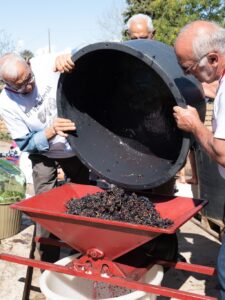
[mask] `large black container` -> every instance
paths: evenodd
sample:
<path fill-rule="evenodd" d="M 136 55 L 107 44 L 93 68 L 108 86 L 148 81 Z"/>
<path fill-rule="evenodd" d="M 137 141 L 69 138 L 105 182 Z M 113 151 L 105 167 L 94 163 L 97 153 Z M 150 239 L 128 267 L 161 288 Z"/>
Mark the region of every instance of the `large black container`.
<path fill-rule="evenodd" d="M 112 183 L 130 190 L 139 190 L 148 189 L 159 186 L 169 180 L 178 172 L 185 162 L 190 143 L 189 136 L 178 129 L 173 117 L 173 106 L 177 104 L 183 106 L 189 104 L 196 107 L 203 119 L 205 112 L 205 104 L 200 85 L 192 76 L 185 76 L 178 64 L 172 48 L 160 42 L 147 40 L 138 40 L 122 43 L 99 43 L 90 45 L 80 50 L 72 56 L 76 66 L 75 71 L 70 74 L 62 74 L 59 81 L 57 99 L 59 115 L 75 121 L 77 129 L 76 133 L 69 135 L 69 142 L 80 158 L 86 165 L 101 177 Z"/>
<path fill-rule="evenodd" d="M 202 210 L 203 214 L 204 215 L 215 220 L 224 222 L 225 200 L 225 180 L 220 174 L 218 170 L 218 166 L 216 162 L 210 159 L 210 158 L 201 147 L 198 143 L 196 146 L 195 153 L 196 158 L 198 175 L 199 183 L 199 197 L 208 201 L 208 205 Z"/>

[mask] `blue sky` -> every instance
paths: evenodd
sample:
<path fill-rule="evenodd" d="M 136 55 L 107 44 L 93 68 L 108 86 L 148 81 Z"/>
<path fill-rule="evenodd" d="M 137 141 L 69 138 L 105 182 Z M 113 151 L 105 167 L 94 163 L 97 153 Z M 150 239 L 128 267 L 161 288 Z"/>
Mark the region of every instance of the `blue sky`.
<path fill-rule="evenodd" d="M 126 0 L 13 0 L 0 0 L 1 13 L 0 16 L 0 30 L 4 30 L 16 44 L 19 50 L 29 49 L 35 54 L 42 51 L 43 48 L 48 49 L 48 30 L 50 33 L 50 38 L 51 50 L 55 52 L 63 51 L 66 49 L 72 49 L 83 44 L 87 44 L 107 39 L 111 36 L 118 36 L 121 19 L 118 19 L 126 6 Z"/>

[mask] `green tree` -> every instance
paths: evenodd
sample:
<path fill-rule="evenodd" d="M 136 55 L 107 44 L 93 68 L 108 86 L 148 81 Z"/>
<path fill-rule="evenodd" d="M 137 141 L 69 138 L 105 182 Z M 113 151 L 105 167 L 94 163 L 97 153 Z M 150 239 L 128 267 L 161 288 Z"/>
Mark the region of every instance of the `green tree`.
<path fill-rule="evenodd" d="M 21 52 L 20 53 L 21 56 L 27 61 L 29 61 L 33 56 L 34 58 L 34 54 L 29 50 L 26 49 Z"/>
<path fill-rule="evenodd" d="M 149 15 L 152 18 L 155 29 L 156 27 L 156 32 L 155 39 L 161 41 L 172 46 L 180 29 L 187 23 L 198 19 L 215 21 L 223 26 L 225 25 L 225 0 L 151 0 L 127 0 L 128 5 L 127 9 L 124 13 L 124 21 L 126 22 L 133 14 L 142 13 Z M 124 33 L 124 37 L 126 38 L 126 33 Z"/>

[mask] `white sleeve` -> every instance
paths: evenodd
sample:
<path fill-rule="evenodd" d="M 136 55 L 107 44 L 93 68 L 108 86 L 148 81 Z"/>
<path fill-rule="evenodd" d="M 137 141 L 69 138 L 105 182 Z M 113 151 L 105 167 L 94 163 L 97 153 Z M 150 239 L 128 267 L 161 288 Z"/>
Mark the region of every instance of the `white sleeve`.
<path fill-rule="evenodd" d="M 216 129 L 214 135 L 214 137 L 222 139 L 225 139 L 225 91 L 218 95 L 219 99 L 218 100 L 218 106 L 216 114 Z"/>

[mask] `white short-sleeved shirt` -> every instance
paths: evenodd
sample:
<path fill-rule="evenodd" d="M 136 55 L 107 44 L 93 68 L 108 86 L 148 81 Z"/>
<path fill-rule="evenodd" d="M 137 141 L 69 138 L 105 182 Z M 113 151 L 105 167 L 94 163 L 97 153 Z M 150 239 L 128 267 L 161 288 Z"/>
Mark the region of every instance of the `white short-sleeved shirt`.
<path fill-rule="evenodd" d="M 212 122 L 212 126 L 215 138 L 224 139 L 225 141 L 225 76 L 223 76 L 220 82 L 216 97 L 214 101 L 214 109 Z M 219 165 L 218 166 L 219 172 L 222 177 L 225 178 L 225 168 Z"/>

